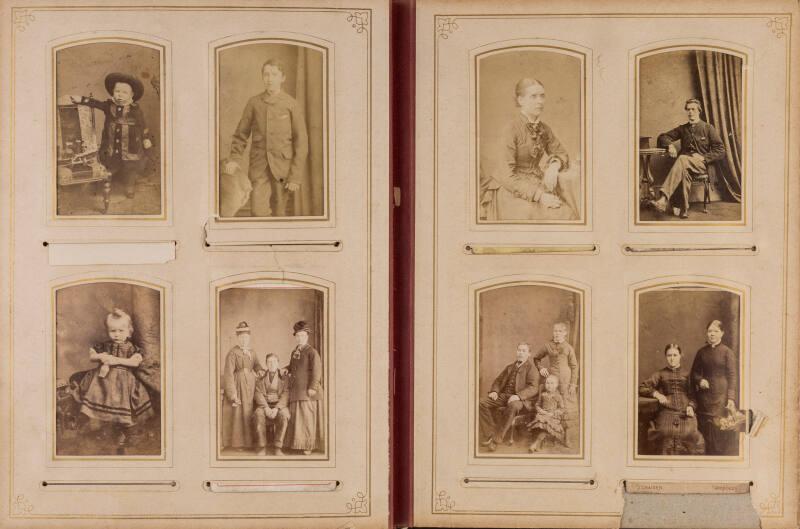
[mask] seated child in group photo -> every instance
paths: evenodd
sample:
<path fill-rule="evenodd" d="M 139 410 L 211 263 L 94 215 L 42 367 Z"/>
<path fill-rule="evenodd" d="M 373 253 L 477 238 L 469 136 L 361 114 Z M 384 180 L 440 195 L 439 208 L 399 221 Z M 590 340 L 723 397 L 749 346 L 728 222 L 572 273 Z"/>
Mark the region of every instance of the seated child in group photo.
<path fill-rule="evenodd" d="M 564 398 L 559 391 L 559 378 L 555 375 L 549 375 L 545 381 L 544 390 L 540 392 L 535 406 L 536 414 L 534 420 L 527 425 L 533 436 L 533 440 L 528 451 L 532 453 L 539 451 L 546 440 L 556 441 L 569 448 L 569 443 L 567 439 L 566 412 Z"/>

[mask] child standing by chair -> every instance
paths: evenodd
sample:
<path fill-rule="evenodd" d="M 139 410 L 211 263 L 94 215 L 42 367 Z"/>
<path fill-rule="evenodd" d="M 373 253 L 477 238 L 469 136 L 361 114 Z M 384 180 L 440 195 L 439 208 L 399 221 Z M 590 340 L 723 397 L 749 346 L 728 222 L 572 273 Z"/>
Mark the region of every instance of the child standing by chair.
<path fill-rule="evenodd" d="M 566 414 L 564 399 L 558 389 L 560 381 L 556 375 L 549 375 L 545 382 L 545 389 L 540 393 L 535 407 L 536 413 L 535 419 L 526 426 L 533 432 L 533 440 L 528 451 L 532 453 L 539 451 L 543 442 L 548 438 L 555 440 L 568 447 L 565 422 Z"/>
<path fill-rule="evenodd" d="M 134 374 L 134 370 L 143 362 L 143 355 L 140 349 L 130 341 L 134 330 L 131 317 L 121 309 L 115 309 L 106 316 L 106 324 L 109 340 L 95 345 L 89 349 L 89 357 L 92 361 L 101 362 L 99 366 L 85 373 L 80 382 L 80 412 L 90 418 L 111 424 L 118 429 L 119 453 L 123 453 L 129 429 L 136 424 L 146 420 L 154 414 L 151 401 L 147 389 Z"/>
<path fill-rule="evenodd" d="M 101 110 L 105 115 L 105 120 L 99 155 L 100 162 L 112 173 L 112 183 L 122 183 L 126 197 L 130 199 L 134 198 L 136 180 L 141 176 L 145 166 L 145 150 L 150 149 L 152 145 L 150 134 L 145 122 L 144 113 L 136 102 L 141 98 L 144 92 L 144 85 L 140 80 L 133 76 L 122 73 L 112 73 L 105 77 L 105 86 L 112 99 L 100 101 L 90 97 L 71 98 L 74 103 L 88 106 Z"/>
<path fill-rule="evenodd" d="M 555 375 L 559 382 L 559 386 L 562 396 L 572 399 L 576 398 L 578 375 L 578 365 L 574 348 L 566 340 L 568 331 L 567 324 L 563 322 L 558 322 L 553 325 L 553 339 L 544 344 L 533 356 L 533 361 L 536 368 L 545 379 L 551 375 Z M 546 357 L 549 361 L 548 367 L 542 366 L 542 360 Z"/>

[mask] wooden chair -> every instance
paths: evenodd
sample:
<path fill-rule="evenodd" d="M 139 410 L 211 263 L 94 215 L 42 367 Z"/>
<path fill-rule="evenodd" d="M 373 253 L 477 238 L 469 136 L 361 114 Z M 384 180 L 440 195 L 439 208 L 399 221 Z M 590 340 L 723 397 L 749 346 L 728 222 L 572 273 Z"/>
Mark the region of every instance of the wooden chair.
<path fill-rule="evenodd" d="M 59 186 L 68 186 L 93 183 L 99 182 L 103 184 L 103 214 L 108 213 L 111 191 L 110 171 L 98 161 L 99 149 L 97 142 L 97 126 L 94 110 L 88 106 L 72 103 L 68 96 L 63 96 L 58 103 L 56 116 L 57 126 L 57 182 Z"/>
<path fill-rule="evenodd" d="M 708 207 L 710 203 L 710 199 L 711 185 L 709 175 L 706 173 L 692 177 L 692 186 L 701 185 L 703 186 L 703 213 L 709 213 Z"/>

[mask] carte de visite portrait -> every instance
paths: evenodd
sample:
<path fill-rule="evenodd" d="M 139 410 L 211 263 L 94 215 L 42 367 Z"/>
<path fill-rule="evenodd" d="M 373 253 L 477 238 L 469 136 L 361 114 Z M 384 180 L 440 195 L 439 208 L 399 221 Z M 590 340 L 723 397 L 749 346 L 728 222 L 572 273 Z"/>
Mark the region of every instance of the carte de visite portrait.
<path fill-rule="evenodd" d="M 327 291 L 323 288 L 295 282 L 251 281 L 217 289 L 217 456 L 219 460 L 286 459 L 316 460 L 328 458 L 328 396 Z"/>
<path fill-rule="evenodd" d="M 165 453 L 163 393 L 164 369 L 164 288 L 157 285 L 121 279 L 107 279 L 71 283 L 55 287 L 53 291 L 54 323 L 55 390 L 54 409 L 54 458 L 105 459 L 163 459 Z"/>
<path fill-rule="evenodd" d="M 747 164 L 746 125 L 747 55 L 733 50 L 712 47 L 682 46 L 645 52 L 636 56 L 636 143 L 636 224 L 663 224 L 740 225 L 745 224 Z"/>
<path fill-rule="evenodd" d="M 475 422 L 477 430 L 475 457 L 524 458 L 568 458 L 583 457 L 583 387 L 584 310 L 583 291 L 554 283 L 518 282 L 489 287 L 476 291 L 476 369 Z"/>
<path fill-rule="evenodd" d="M 52 52 L 54 87 L 54 201 L 55 217 L 60 219 L 99 218 L 130 219 L 165 218 L 166 191 L 165 76 L 165 47 L 160 44 L 120 37 L 87 39 L 55 46 Z"/>
<path fill-rule="evenodd" d="M 524 46 L 520 45 L 486 51 L 474 56 L 476 117 L 477 224 L 585 224 L 586 195 L 585 140 L 585 53 L 551 46 Z"/>
<path fill-rule="evenodd" d="M 735 459 L 743 456 L 743 433 L 746 428 L 747 412 L 743 411 L 742 398 L 745 335 L 743 329 L 743 292 L 711 284 L 673 283 L 639 289 L 635 293 L 636 336 L 635 345 L 635 408 L 636 426 L 635 459 Z"/>
<path fill-rule="evenodd" d="M 329 185 L 328 176 L 328 51 L 324 46 L 288 39 L 253 39 L 220 45 L 214 49 L 216 96 L 216 205 L 218 220 L 324 220 L 328 218 Z"/>

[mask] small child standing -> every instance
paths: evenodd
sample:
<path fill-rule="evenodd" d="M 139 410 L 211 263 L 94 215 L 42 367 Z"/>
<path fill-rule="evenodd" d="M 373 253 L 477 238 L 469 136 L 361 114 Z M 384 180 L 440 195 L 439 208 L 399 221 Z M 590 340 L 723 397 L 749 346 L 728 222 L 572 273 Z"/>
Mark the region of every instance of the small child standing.
<path fill-rule="evenodd" d="M 112 424 L 120 428 L 118 442 L 121 447 L 125 445 L 128 429 L 138 423 L 147 419 L 154 414 L 151 401 L 147 389 L 134 374 L 134 370 L 143 362 L 143 355 L 140 349 L 130 341 L 134 329 L 130 315 L 120 309 L 114 309 L 106 318 L 106 324 L 109 340 L 95 345 L 89 349 L 89 360 L 100 362 L 100 366 L 87 372 L 80 383 L 80 412 L 90 418 Z"/>
<path fill-rule="evenodd" d="M 145 167 L 144 151 L 152 147 L 149 130 L 146 125 L 143 112 L 137 103 L 144 93 L 144 85 L 140 80 L 133 76 L 122 73 L 112 73 L 105 77 L 105 86 L 111 98 L 101 102 L 91 97 L 71 98 L 74 103 L 88 106 L 101 110 L 105 115 L 105 120 L 100 147 L 99 160 L 112 174 L 112 182 L 120 182 L 124 187 L 126 197 L 130 199 L 134 198 L 136 181 L 141 175 Z"/>
<path fill-rule="evenodd" d="M 561 395 L 572 399 L 576 398 L 578 374 L 578 365 L 574 348 L 566 341 L 567 333 L 567 323 L 558 322 L 553 325 L 553 339 L 544 344 L 533 356 L 533 361 L 536 368 L 545 379 L 551 375 L 555 375 L 559 382 Z M 542 365 L 542 361 L 546 356 L 549 360 L 548 368 Z"/>
<path fill-rule="evenodd" d="M 545 389 L 539 394 L 535 408 L 536 415 L 533 421 L 526 426 L 533 432 L 533 440 L 528 451 L 532 453 L 539 451 L 544 440 L 548 438 L 554 439 L 569 448 L 566 436 L 565 417 L 566 413 L 563 396 L 558 390 L 559 380 L 556 375 L 549 375 L 545 382 Z"/>

